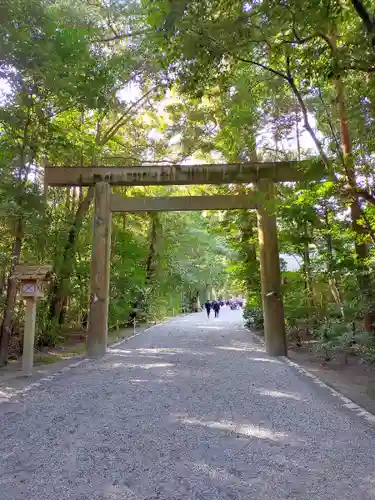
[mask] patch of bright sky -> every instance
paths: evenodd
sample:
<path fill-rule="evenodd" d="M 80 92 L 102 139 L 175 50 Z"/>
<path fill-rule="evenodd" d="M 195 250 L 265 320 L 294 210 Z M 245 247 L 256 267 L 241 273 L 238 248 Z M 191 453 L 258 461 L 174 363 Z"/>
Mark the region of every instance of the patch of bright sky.
<path fill-rule="evenodd" d="M 141 92 L 139 86 L 131 83 L 118 92 L 119 99 L 130 104 L 136 102 L 141 96 Z M 309 133 L 304 129 L 302 120 L 299 124 L 300 135 L 299 137 L 301 150 L 305 153 L 315 154 L 316 148 L 314 143 Z M 257 145 L 259 149 L 265 147 L 274 148 L 274 139 L 272 134 L 264 128 L 260 132 L 257 138 Z M 297 149 L 297 141 L 296 134 L 292 133 L 289 137 L 282 139 L 279 144 L 279 150 L 286 153 L 296 151 Z M 167 113 L 165 110 L 166 106 L 173 104 L 178 102 L 178 97 L 174 96 L 171 92 L 168 92 L 166 98 L 161 101 L 158 106 L 158 114 L 164 118 L 168 117 Z M 162 133 L 154 128 L 149 135 L 150 140 L 160 140 L 162 137 Z M 177 135 L 171 139 L 170 146 L 177 145 L 181 138 Z M 316 123 L 313 115 L 309 115 L 309 120 L 313 129 L 316 129 Z M 196 163 L 196 159 L 189 158 L 184 161 L 184 164 L 191 164 Z M 218 162 L 218 153 L 213 153 L 213 159 Z M 322 136 L 316 131 L 318 138 L 322 140 Z"/>
<path fill-rule="evenodd" d="M 11 88 L 8 82 L 4 79 L 0 78 L 0 106 L 6 105 L 5 104 L 6 102 L 9 97 L 10 97 L 11 93 Z"/>
<path fill-rule="evenodd" d="M 119 99 L 130 104 L 138 100 L 141 96 L 140 88 L 135 85 L 129 85 L 118 93 Z M 303 124 L 301 123 L 299 129 L 303 133 L 300 133 L 300 148 L 305 152 L 315 152 L 315 145 L 309 134 L 303 130 Z M 280 254 L 281 259 L 285 262 L 288 271 L 293 271 L 300 269 L 302 262 L 298 255 Z M 178 102 L 178 97 L 174 96 L 172 93 L 168 92 L 166 98 L 161 101 L 158 106 L 158 114 L 167 120 L 168 116 L 165 108 L 170 105 Z M 258 136 L 257 144 L 259 148 L 266 147 L 274 147 L 274 138 L 265 128 Z M 297 147 L 297 142 L 296 135 L 294 134 L 280 142 L 279 149 L 287 152 L 296 151 Z M 149 135 L 149 139 L 156 141 L 162 139 L 162 133 L 154 128 Z M 181 137 L 177 134 L 170 142 L 171 146 L 178 146 Z M 197 161 L 193 156 L 184 160 L 183 164 L 187 165 L 197 163 Z M 212 156 L 212 162 L 217 162 L 221 161 L 219 152 L 213 152 Z M 315 129 L 315 121 L 313 116 L 310 116 L 310 122 Z"/>
<path fill-rule="evenodd" d="M 118 97 L 121 101 L 131 104 L 137 101 L 142 96 L 141 91 L 137 84 L 129 84 L 117 93 Z M 168 120 L 168 114 L 166 110 L 166 107 L 179 101 L 178 97 L 174 96 L 172 92 L 168 91 L 166 96 L 157 106 L 158 115 L 164 119 Z M 157 141 L 162 139 L 163 135 L 160 131 L 155 128 L 149 132 L 148 138 L 152 141 Z M 176 146 L 176 152 L 181 139 L 178 133 L 170 140 L 169 144 L 171 147 Z M 188 165 L 197 163 L 197 158 L 190 157 L 184 160 L 182 164 Z M 217 154 L 213 151 L 212 162 L 217 161 Z M 145 119 L 147 122 L 147 117 Z"/>
<path fill-rule="evenodd" d="M 302 120 L 299 121 L 299 136 L 300 148 L 304 155 L 308 154 L 312 155 L 316 154 L 316 147 L 313 140 L 308 132 L 304 128 Z M 293 133 L 280 141 L 278 145 L 278 151 L 286 153 L 297 152 L 297 140 L 296 133 Z M 275 149 L 275 141 L 272 133 L 271 133 L 264 128 L 257 137 L 257 145 L 258 149 L 267 148 Z M 316 129 L 316 122 L 314 116 L 310 114 L 309 121 L 317 136 L 321 141 L 323 138 L 320 133 Z"/>

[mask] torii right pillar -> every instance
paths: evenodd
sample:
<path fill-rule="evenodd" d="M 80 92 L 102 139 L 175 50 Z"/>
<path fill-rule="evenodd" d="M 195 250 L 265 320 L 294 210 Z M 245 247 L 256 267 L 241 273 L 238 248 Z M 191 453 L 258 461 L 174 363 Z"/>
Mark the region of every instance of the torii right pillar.
<path fill-rule="evenodd" d="M 110 270 L 111 232 L 112 215 L 110 206 L 111 200 L 111 186 L 105 182 L 98 182 L 95 186 L 93 222 L 93 239 L 91 269 L 91 296 L 88 322 L 87 343 L 87 353 L 89 357 L 99 357 L 105 355 L 107 347 L 108 323 L 109 290 Z"/>
<path fill-rule="evenodd" d="M 287 347 L 283 304 L 281 293 L 281 276 L 275 208 L 275 196 L 274 191 L 275 189 L 273 181 L 263 179 L 259 181 L 257 186 L 260 194 L 260 202 L 257 212 L 259 243 L 260 271 L 261 277 L 261 289 L 264 324 L 264 332 L 266 352 L 272 356 L 287 356 Z"/>

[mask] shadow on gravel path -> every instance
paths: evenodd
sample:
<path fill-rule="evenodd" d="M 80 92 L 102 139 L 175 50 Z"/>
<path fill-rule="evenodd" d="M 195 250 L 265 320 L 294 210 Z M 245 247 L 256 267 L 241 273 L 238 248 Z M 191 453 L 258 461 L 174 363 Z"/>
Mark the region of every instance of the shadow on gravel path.
<path fill-rule="evenodd" d="M 175 319 L 113 349 L 100 361 L 88 361 L 22 397 L 16 402 L 0 406 L 0 431 L 4 437 L 0 446 L 0 484 L 2 500 L 25 498 L 29 500 L 65 499 L 116 500 L 234 500 L 241 499 L 364 500 L 375 499 L 374 460 L 375 439 L 371 428 L 340 405 L 328 392 L 314 386 L 279 359 L 270 358 L 243 328 L 240 312 L 223 310 L 219 320 L 207 320 L 202 313 Z"/>

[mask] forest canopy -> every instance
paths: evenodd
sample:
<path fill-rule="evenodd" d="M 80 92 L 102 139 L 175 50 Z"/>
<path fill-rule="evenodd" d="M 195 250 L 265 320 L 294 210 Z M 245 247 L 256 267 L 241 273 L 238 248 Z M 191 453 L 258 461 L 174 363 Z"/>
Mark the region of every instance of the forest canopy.
<path fill-rule="evenodd" d="M 284 308 L 289 337 L 299 339 L 303 332 L 315 338 L 327 357 L 335 350 L 361 344 L 371 358 L 375 318 L 374 272 L 375 210 L 374 174 L 375 26 L 369 1 L 310 0 L 302 5 L 296 0 L 285 1 L 191 0 L 126 1 L 122 0 L 4 0 L 1 5 L 0 90 L 0 299 L 1 319 L 0 364 L 5 364 L 9 356 L 18 355 L 22 332 L 23 306 L 17 299 L 17 285 L 11 273 L 18 262 L 53 264 L 52 280 L 38 310 L 38 345 L 56 345 L 72 331 L 83 329 L 88 306 L 93 188 L 49 189 L 45 198 L 43 177 L 44 165 L 122 165 L 264 161 L 320 159 L 328 174 L 322 181 L 278 184 L 275 210 L 278 222 L 280 252 L 297 258 L 297 270 L 283 269 Z M 113 217 L 109 326 L 127 323 L 135 309 L 140 318 L 149 320 L 190 309 L 197 297 L 244 293 L 248 298 L 247 318 L 261 328 L 262 323 L 256 212 L 244 210 L 214 212 L 122 214 Z M 161 196 L 207 194 L 249 194 L 255 186 L 221 186 L 114 188 L 122 196 Z"/>

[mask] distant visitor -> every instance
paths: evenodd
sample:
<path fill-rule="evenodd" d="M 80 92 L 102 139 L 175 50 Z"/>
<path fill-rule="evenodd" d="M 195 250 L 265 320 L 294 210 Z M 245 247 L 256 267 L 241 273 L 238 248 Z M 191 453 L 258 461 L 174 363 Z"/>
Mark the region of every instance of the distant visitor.
<path fill-rule="evenodd" d="M 208 299 L 205 303 L 205 307 L 208 319 L 210 317 L 211 307 L 211 303 Z"/>
<path fill-rule="evenodd" d="M 218 301 L 214 301 L 213 306 L 214 311 L 215 315 L 215 317 L 218 317 L 219 316 L 220 308 L 220 303 Z"/>

